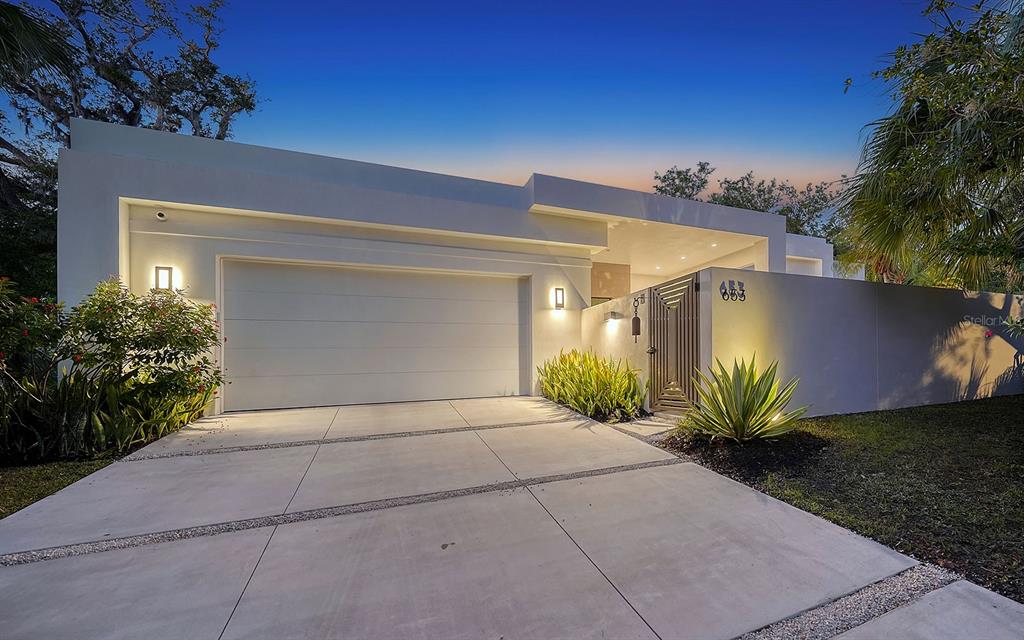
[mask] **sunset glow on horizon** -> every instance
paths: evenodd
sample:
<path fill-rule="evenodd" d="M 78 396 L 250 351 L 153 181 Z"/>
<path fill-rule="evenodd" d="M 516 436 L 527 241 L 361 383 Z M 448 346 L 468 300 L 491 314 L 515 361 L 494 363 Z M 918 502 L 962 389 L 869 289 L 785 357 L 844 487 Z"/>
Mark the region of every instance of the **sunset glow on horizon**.
<path fill-rule="evenodd" d="M 297 7 L 265 0 L 253 0 L 227 6 L 218 59 L 225 71 L 251 75 L 263 100 L 256 114 L 239 119 L 232 134 L 236 141 L 521 185 L 533 172 L 650 191 L 655 172 L 704 160 L 718 168 L 710 182 L 752 171 L 759 177 L 787 179 L 798 186 L 855 172 L 866 125 L 891 108 L 885 86 L 870 75 L 885 64 L 886 53 L 929 30 L 918 3 L 885 1 L 854 3 L 731 3 L 726 11 L 721 4 L 692 2 L 656 4 L 578 3 L 310 3 Z M 849 93 L 842 91 L 847 77 L 854 79 Z"/>

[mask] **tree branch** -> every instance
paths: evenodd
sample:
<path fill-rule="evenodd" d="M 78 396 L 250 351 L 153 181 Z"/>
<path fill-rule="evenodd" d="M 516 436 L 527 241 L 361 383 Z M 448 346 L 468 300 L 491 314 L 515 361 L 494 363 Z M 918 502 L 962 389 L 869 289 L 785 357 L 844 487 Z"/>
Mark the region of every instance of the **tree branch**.
<path fill-rule="evenodd" d="M 0 135 L 0 147 L 12 154 L 12 158 L 8 162 L 19 166 L 26 167 L 32 166 L 36 163 L 32 158 L 17 147 L 10 141 Z"/>

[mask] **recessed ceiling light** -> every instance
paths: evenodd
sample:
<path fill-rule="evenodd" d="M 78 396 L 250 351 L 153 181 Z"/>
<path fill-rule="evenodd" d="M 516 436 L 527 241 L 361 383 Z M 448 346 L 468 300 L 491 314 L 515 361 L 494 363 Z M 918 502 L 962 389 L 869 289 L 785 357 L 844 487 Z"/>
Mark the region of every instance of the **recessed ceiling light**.
<path fill-rule="evenodd" d="M 716 243 L 712 243 L 710 246 L 713 248 L 717 247 L 719 245 Z"/>
<path fill-rule="evenodd" d="M 657 269 L 655 270 L 659 270 L 662 268 L 659 266 L 654 267 Z"/>
<path fill-rule="evenodd" d="M 680 256 L 682 257 L 679 259 L 684 260 L 686 259 L 686 256 Z"/>

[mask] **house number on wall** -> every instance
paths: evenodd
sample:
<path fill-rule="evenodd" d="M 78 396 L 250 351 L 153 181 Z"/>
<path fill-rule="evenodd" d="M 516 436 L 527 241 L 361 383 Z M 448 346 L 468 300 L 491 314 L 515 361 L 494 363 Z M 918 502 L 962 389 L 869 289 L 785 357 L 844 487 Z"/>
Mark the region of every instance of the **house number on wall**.
<path fill-rule="evenodd" d="M 728 280 L 728 287 L 725 280 L 723 280 L 719 288 L 720 294 L 723 300 L 728 301 L 746 301 L 746 294 L 744 284 L 742 281 Z"/>

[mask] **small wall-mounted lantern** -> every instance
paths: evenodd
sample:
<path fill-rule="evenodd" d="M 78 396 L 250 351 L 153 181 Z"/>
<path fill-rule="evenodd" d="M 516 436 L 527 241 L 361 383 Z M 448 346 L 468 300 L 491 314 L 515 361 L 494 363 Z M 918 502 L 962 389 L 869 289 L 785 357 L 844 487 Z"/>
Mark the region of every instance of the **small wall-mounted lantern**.
<path fill-rule="evenodd" d="M 164 290 L 173 290 L 173 268 L 169 266 L 155 266 L 155 289 Z"/>
<path fill-rule="evenodd" d="M 554 289 L 554 301 L 555 309 L 560 310 L 565 309 L 565 292 L 564 288 L 559 287 Z"/>

